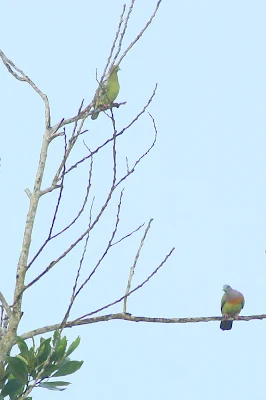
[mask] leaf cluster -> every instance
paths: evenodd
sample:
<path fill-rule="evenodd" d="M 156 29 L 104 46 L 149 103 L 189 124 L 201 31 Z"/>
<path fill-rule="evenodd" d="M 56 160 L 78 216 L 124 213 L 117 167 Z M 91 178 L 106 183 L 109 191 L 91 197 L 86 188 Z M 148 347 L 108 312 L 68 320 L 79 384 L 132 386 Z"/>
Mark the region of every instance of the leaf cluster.
<path fill-rule="evenodd" d="M 83 361 L 74 361 L 69 358 L 70 354 L 77 348 L 80 343 L 80 337 L 77 337 L 73 343 L 67 348 L 67 340 L 65 336 L 61 338 L 59 331 L 55 331 L 53 337 L 47 339 L 41 338 L 39 347 L 37 349 L 33 340 L 33 346 L 29 348 L 26 342 L 21 337 L 17 336 L 17 345 L 21 353 L 15 356 L 8 356 L 5 361 L 4 365 L 1 366 L 0 377 L 0 400 L 3 400 L 7 395 L 12 400 L 18 400 L 30 387 L 41 387 L 46 389 L 60 391 L 65 390 L 70 383 L 65 381 L 49 380 L 55 378 L 72 374 L 81 368 Z M 26 400 L 31 400 L 33 397 L 26 397 Z"/>

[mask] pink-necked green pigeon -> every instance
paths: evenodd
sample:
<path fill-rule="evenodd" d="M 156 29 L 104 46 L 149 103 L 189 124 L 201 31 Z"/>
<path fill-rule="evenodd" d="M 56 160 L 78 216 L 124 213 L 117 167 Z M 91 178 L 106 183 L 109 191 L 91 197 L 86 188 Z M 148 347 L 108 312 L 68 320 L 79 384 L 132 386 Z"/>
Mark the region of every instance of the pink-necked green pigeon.
<path fill-rule="evenodd" d="M 97 109 L 104 106 L 106 108 L 112 104 L 118 95 L 120 88 L 117 72 L 120 70 L 119 65 L 114 65 L 111 71 L 108 79 L 102 83 L 102 86 L 98 95 L 98 97 L 94 106 L 94 111 L 92 115 L 91 114 L 91 119 L 97 119 L 98 116 L 100 111 L 97 111 Z"/>
<path fill-rule="evenodd" d="M 226 319 L 230 317 L 234 318 L 237 318 L 245 303 L 245 301 L 244 297 L 242 293 L 238 291 L 233 289 L 228 285 L 224 285 L 223 287 L 224 295 L 222 296 L 221 303 L 221 312 L 225 319 L 221 321 L 220 326 L 221 330 L 231 330 L 233 321 L 230 321 Z"/>

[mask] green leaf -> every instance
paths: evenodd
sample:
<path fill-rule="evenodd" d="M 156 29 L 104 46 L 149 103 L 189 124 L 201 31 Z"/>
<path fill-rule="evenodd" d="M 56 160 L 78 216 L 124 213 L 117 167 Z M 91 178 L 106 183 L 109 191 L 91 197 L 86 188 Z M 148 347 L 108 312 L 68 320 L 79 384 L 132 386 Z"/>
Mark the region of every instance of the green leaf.
<path fill-rule="evenodd" d="M 58 370 L 58 366 L 50 364 L 48 364 L 45 368 L 44 370 L 40 376 L 41 379 L 45 378 L 49 378 L 53 372 L 56 372 L 54 371 Z M 41 370 L 41 369 L 42 368 L 38 369 Z"/>
<path fill-rule="evenodd" d="M 9 369 L 8 364 L 6 364 L 6 366 L 6 368 L 1 368 L 2 372 L 1 374 L 0 385 L 0 389 L 2 389 L 5 385 L 5 383 L 8 377 L 10 380 L 10 367 Z M 5 362 L 6 363 L 6 360 Z"/>
<path fill-rule="evenodd" d="M 24 357 L 19 354 L 16 356 L 16 357 L 20 359 L 28 366 L 28 360 L 24 358 Z"/>
<path fill-rule="evenodd" d="M 59 339 L 60 341 L 60 334 L 58 330 L 54 332 L 53 339 L 53 345 L 54 347 Z"/>
<path fill-rule="evenodd" d="M 69 357 L 65 357 L 60 364 L 60 368 L 61 367 L 68 362 L 71 361 Z"/>
<path fill-rule="evenodd" d="M 24 386 L 20 381 L 16 379 L 11 379 L 13 380 L 9 380 L 1 392 L 1 395 L 4 397 L 8 396 L 7 395 L 11 396 L 11 395 L 16 393 L 18 390 L 23 388 Z"/>
<path fill-rule="evenodd" d="M 52 357 L 52 361 L 54 361 L 58 363 L 58 361 L 61 361 L 65 353 L 65 352 L 67 345 L 67 341 L 66 337 L 64 337 L 59 341 L 58 341 L 53 355 Z"/>
<path fill-rule="evenodd" d="M 49 342 L 50 344 L 51 338 L 46 339 L 42 337 L 40 339 L 40 345 L 41 345 L 45 342 Z"/>
<path fill-rule="evenodd" d="M 28 364 L 28 365 L 30 373 L 32 373 L 32 369 L 33 371 L 36 363 L 37 363 L 36 354 L 35 356 L 35 351 L 34 347 L 32 347 L 29 349 Z"/>
<path fill-rule="evenodd" d="M 67 363 L 61 364 L 58 370 L 55 374 L 52 375 L 52 377 L 59 376 L 63 376 L 67 375 L 72 374 L 78 370 L 79 370 L 83 363 L 83 361 L 68 361 Z"/>
<path fill-rule="evenodd" d="M 17 357 L 7 357 L 7 360 L 9 364 L 10 369 L 16 379 L 17 379 L 25 385 L 28 383 L 28 372 L 26 364 L 19 358 Z"/>
<path fill-rule="evenodd" d="M 80 337 L 77 337 L 74 342 L 70 345 L 67 351 L 65 356 L 67 357 L 79 346 L 80 342 Z"/>
<path fill-rule="evenodd" d="M 51 338 L 45 340 L 43 340 L 40 346 L 37 351 L 37 356 L 38 362 L 37 360 L 38 365 L 42 364 L 48 357 L 51 351 L 51 347 L 50 344 Z"/>
<path fill-rule="evenodd" d="M 58 381 L 54 381 L 56 382 L 45 382 L 40 384 L 39 387 L 42 387 L 50 390 L 61 391 L 65 390 L 67 388 L 60 388 L 57 386 L 66 386 L 70 384 L 70 382 Z"/>
<path fill-rule="evenodd" d="M 34 379 L 36 379 L 37 375 L 37 371 L 35 369 L 31 369 L 29 373 L 32 377 Z"/>
<path fill-rule="evenodd" d="M 21 337 L 17 336 L 16 339 L 17 340 L 17 344 L 20 350 L 21 356 L 27 360 L 28 358 L 29 351 L 28 347 L 26 343 Z"/>

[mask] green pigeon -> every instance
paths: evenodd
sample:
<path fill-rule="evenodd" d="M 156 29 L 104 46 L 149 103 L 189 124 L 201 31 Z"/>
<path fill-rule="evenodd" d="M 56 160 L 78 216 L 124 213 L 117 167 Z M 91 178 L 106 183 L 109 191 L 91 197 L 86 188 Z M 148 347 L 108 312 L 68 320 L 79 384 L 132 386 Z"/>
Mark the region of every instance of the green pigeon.
<path fill-rule="evenodd" d="M 107 80 L 103 82 L 94 106 L 94 113 L 90 116 L 94 120 L 98 118 L 99 112 L 95 111 L 99 108 L 104 106 L 106 108 L 112 104 L 117 97 L 120 89 L 117 72 L 120 70 L 119 65 L 114 65 Z"/>
<path fill-rule="evenodd" d="M 220 329 L 225 330 L 230 330 L 232 327 L 233 321 L 230 321 L 226 319 L 230 317 L 235 318 L 237 318 L 245 303 L 245 301 L 244 297 L 242 293 L 238 291 L 233 289 L 228 285 L 224 285 L 223 287 L 224 295 L 222 296 L 221 303 L 221 312 L 225 319 L 221 321 L 220 325 Z"/>

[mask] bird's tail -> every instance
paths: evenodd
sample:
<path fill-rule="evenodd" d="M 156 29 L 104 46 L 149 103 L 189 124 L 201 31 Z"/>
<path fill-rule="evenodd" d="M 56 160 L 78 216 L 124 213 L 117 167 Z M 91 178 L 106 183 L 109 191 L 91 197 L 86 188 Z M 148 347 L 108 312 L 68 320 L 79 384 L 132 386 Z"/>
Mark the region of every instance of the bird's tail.
<path fill-rule="evenodd" d="M 91 119 L 94 120 L 98 118 L 99 112 L 93 112 L 91 116 Z"/>
<path fill-rule="evenodd" d="M 223 330 L 231 330 L 233 322 L 233 321 L 228 320 L 224 320 L 222 321 L 221 321 L 220 325 L 220 329 Z"/>

